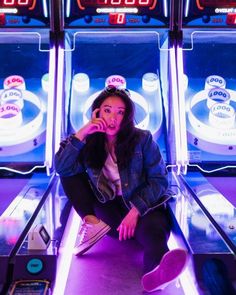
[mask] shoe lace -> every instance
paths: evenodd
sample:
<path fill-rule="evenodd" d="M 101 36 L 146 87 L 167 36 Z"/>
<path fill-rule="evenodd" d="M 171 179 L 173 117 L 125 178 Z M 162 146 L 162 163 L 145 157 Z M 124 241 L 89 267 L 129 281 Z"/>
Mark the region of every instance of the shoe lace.
<path fill-rule="evenodd" d="M 89 225 L 88 224 L 84 222 L 84 224 L 83 222 L 80 228 L 79 233 L 80 234 L 78 234 L 80 238 L 80 243 L 84 242 L 85 239 L 87 235 Z"/>

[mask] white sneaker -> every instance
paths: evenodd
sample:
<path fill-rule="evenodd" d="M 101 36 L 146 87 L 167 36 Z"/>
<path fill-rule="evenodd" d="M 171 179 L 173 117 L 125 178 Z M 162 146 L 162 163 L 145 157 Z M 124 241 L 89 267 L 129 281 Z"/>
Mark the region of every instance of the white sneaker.
<path fill-rule="evenodd" d="M 99 222 L 94 224 L 94 223 L 83 222 L 80 229 L 78 236 L 78 245 L 74 248 L 74 252 L 77 256 L 81 255 L 87 251 L 89 249 L 97 242 L 111 229 L 110 226 L 105 223 L 101 220 Z"/>
<path fill-rule="evenodd" d="M 151 271 L 147 273 L 142 277 L 142 281 L 143 289 L 148 292 L 152 292 L 158 290 L 163 290 L 168 284 L 177 279 L 184 270 L 187 264 L 188 260 L 188 253 L 186 250 L 177 248 L 166 253 L 163 257 L 159 265 Z"/>

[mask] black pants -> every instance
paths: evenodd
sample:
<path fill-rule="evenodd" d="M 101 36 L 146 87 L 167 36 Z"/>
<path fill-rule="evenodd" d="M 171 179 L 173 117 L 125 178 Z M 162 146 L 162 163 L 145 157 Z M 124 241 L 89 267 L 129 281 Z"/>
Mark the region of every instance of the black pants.
<path fill-rule="evenodd" d="M 79 174 L 69 177 L 61 177 L 61 182 L 66 195 L 71 202 L 74 208 L 81 218 L 83 218 L 87 215 L 94 215 L 101 219 L 111 227 L 110 235 L 118 236 L 117 228 L 129 210 L 124 203 L 121 196 L 116 197 L 114 200 L 103 203 L 98 201 L 91 188 L 86 175 L 84 174 Z M 144 252 L 143 262 L 144 266 L 144 273 L 149 272 L 159 264 L 162 257 L 168 250 L 167 242 L 170 234 L 171 224 L 168 210 L 162 207 L 150 211 L 146 214 L 139 218 L 135 232 L 135 239 L 143 246 Z"/>

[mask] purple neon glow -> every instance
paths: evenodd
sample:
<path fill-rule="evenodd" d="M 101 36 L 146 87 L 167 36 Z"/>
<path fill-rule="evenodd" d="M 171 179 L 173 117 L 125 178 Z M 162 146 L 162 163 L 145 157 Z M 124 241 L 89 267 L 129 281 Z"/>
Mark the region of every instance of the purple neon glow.
<path fill-rule="evenodd" d="M 185 175 L 187 172 L 187 166 L 189 162 L 188 157 L 187 141 L 186 122 L 186 115 L 185 98 L 185 94 L 184 96 L 185 90 L 184 80 L 183 63 L 183 53 L 182 48 L 178 47 L 177 48 L 177 70 L 178 76 L 179 102 L 179 108 L 180 128 L 180 132 L 181 152 L 181 162 L 183 171 L 182 171 Z"/>
<path fill-rule="evenodd" d="M 55 142 L 54 153 L 56 153 L 59 148 L 59 146 L 61 138 L 61 134 L 62 114 L 62 109 L 63 91 L 63 87 L 64 83 L 63 79 L 64 67 L 64 51 L 59 45 L 58 54 L 58 70 L 57 77 L 58 81 L 57 86 L 57 99 L 56 106 L 57 104 L 56 113 L 55 133 Z"/>
<path fill-rule="evenodd" d="M 172 91 L 172 97 L 174 117 L 175 137 L 176 155 L 177 175 L 179 175 L 180 174 L 181 162 L 180 138 L 179 129 L 179 113 L 178 108 L 179 110 L 178 101 L 177 81 L 176 68 L 176 64 L 175 53 L 174 48 L 170 48 L 169 52 L 170 56 L 170 64 L 171 66 L 170 71 L 172 86 L 173 84 Z"/>
<path fill-rule="evenodd" d="M 56 207 L 59 207 L 56 202 L 56 197 L 54 203 L 53 200 L 52 193 L 50 192 L 48 197 L 47 200 L 44 205 L 45 207 L 46 217 L 47 215 L 46 222 L 46 229 L 48 230 L 50 237 L 52 237 L 55 229 L 59 227 L 54 221 L 54 220 L 56 221 L 60 218 L 54 218 L 53 213 L 56 212 L 54 213 L 60 212 L 60 209 Z"/>
<path fill-rule="evenodd" d="M 183 273 L 181 274 L 179 278 L 180 284 L 184 292 L 184 294 L 193 295 L 199 295 L 198 286 L 197 288 L 197 283 L 191 272 L 190 267 L 191 266 L 187 266 Z M 172 233 L 171 234 L 168 242 L 168 246 L 170 250 L 175 249 L 180 247 L 177 241 Z"/>
<path fill-rule="evenodd" d="M 72 209 L 69 216 L 63 236 L 63 237 L 59 251 L 59 253 L 57 265 L 57 273 L 52 295 L 63 295 L 66 293 L 64 293 L 66 286 L 68 276 L 72 259 L 74 246 L 79 228 L 80 226 L 81 220 L 77 213 Z"/>
<path fill-rule="evenodd" d="M 46 130 L 47 130 L 46 134 L 45 153 L 45 161 L 47 169 L 47 173 L 49 176 L 50 172 L 49 171 L 52 166 L 53 149 L 52 144 L 53 140 L 53 133 L 54 109 L 54 105 L 55 87 L 54 89 L 55 81 L 55 66 L 56 62 L 55 51 L 55 47 L 54 48 L 50 49 L 49 58 L 49 88 L 48 93 L 47 114 L 47 121 Z"/>
<path fill-rule="evenodd" d="M 181 286 L 184 290 L 184 294 L 193 295 L 199 295 L 199 290 L 197 282 L 194 274 L 192 262 L 191 258 L 190 256 L 189 262 L 185 270 L 181 275 L 179 279 Z M 176 219 L 177 219 L 182 231 L 187 238 L 188 235 L 188 208 L 186 200 L 186 197 L 180 192 L 176 199 Z M 169 249 L 182 248 L 182 242 L 181 244 L 182 238 L 179 241 L 178 237 L 173 233 L 172 232 L 168 241 L 168 245 Z M 173 176 L 177 184 L 179 184 L 179 182 L 178 178 L 175 173 L 172 173 Z"/>

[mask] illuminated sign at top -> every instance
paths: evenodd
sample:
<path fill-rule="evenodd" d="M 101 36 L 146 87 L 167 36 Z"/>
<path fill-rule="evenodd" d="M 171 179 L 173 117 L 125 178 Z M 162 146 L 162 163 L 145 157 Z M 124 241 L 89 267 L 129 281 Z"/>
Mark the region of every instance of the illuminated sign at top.
<path fill-rule="evenodd" d="M 207 8 L 207 7 L 211 8 L 222 7 L 236 7 L 236 0 L 204 0 L 196 0 L 198 8 L 201 9 Z"/>
<path fill-rule="evenodd" d="M 26 8 L 30 10 L 33 10 L 36 4 L 36 0 L 0 0 L 0 8 Z"/>
<path fill-rule="evenodd" d="M 110 7 L 151 7 L 156 6 L 156 0 L 78 0 L 78 6 L 83 9 L 83 8 L 94 7 L 105 7 L 103 6 Z"/>

